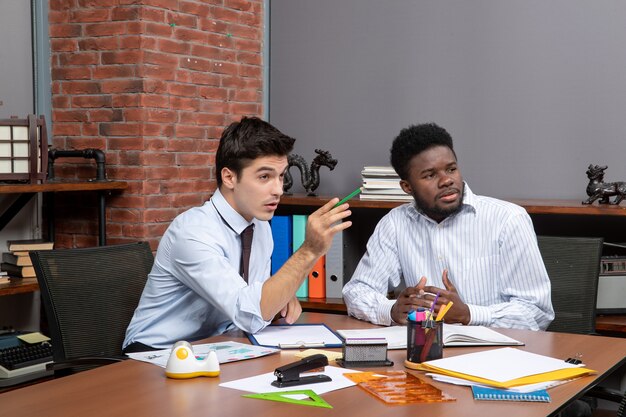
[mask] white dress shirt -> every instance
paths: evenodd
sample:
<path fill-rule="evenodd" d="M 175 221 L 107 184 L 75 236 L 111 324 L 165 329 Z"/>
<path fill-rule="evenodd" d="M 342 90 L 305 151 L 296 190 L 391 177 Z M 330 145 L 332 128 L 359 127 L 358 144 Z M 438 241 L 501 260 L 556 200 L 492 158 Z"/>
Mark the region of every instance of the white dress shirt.
<path fill-rule="evenodd" d="M 166 348 L 181 340 L 191 341 L 223 333 L 235 326 L 245 331 L 255 333 L 270 324 L 261 318 L 260 302 L 263 283 L 270 277 L 270 259 L 274 245 L 268 221 L 252 220 L 255 225 L 250 261 L 248 285 L 240 275 L 241 249 L 240 233 L 250 224 L 229 205 L 218 189 L 211 199 L 202 206 L 190 209 L 175 218 L 160 241 L 154 264 L 139 303 L 127 331 L 123 347 L 136 341 L 155 348 Z"/>
<path fill-rule="evenodd" d="M 391 309 L 395 301 L 387 298 L 387 293 L 404 282 L 407 287 L 417 285 L 422 276 L 427 277 L 427 285 L 443 288 L 442 275 L 444 268 L 449 270 L 448 276 L 464 303 L 469 306 L 471 317 L 470 324 L 487 326 L 538 330 L 546 328 L 555 317 L 551 302 L 551 288 L 549 279 L 537 245 L 537 240 L 530 217 L 523 208 L 508 202 L 473 194 L 466 183 L 462 210 L 438 223 L 418 211 L 414 202 L 394 208 L 381 219 L 368 242 L 366 251 L 349 282 L 344 286 L 343 295 L 350 315 L 382 325 L 391 325 Z"/>

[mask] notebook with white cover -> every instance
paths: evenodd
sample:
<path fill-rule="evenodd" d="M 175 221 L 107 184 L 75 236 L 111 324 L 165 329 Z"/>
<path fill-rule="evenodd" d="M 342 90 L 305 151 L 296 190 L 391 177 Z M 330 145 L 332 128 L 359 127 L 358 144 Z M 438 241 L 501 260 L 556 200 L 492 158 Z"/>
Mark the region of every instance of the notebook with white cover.
<path fill-rule="evenodd" d="M 524 345 L 524 343 L 482 326 L 468 326 L 444 324 L 443 331 L 444 346 L 508 346 Z M 378 327 L 367 329 L 336 330 L 344 338 L 370 338 L 383 337 L 387 339 L 388 345 L 388 349 L 405 349 L 407 341 L 407 331 L 406 326 L 392 326 L 388 327 Z"/>

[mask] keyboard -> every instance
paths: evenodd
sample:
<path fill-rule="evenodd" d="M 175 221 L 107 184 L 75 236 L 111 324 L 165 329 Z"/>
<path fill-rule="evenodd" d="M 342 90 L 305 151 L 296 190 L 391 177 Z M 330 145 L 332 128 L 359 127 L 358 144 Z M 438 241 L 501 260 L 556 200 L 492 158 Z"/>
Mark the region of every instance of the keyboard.
<path fill-rule="evenodd" d="M 0 387 L 13 385 L 52 374 L 52 371 L 46 371 L 46 364 L 52 362 L 52 345 L 48 342 L 44 342 L 32 344 L 28 344 L 19 342 L 12 346 L 0 348 Z"/>

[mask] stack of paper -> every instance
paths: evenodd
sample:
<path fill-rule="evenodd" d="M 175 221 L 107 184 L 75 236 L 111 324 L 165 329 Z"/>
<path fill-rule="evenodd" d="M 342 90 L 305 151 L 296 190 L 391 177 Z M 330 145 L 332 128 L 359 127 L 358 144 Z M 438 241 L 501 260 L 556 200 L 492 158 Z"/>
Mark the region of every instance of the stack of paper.
<path fill-rule="evenodd" d="M 425 371 L 472 381 L 484 385 L 499 388 L 508 388 L 532 384 L 566 380 L 594 373 L 595 371 L 557 359 L 524 351 L 514 348 L 500 348 L 425 362 L 420 365 L 421 369 Z"/>
<path fill-rule="evenodd" d="M 360 195 L 360 199 L 381 200 L 413 201 L 413 197 L 405 193 L 401 188 L 399 183 L 400 179 L 393 168 L 388 166 L 365 166 L 361 173 L 363 181 L 363 190 Z"/>

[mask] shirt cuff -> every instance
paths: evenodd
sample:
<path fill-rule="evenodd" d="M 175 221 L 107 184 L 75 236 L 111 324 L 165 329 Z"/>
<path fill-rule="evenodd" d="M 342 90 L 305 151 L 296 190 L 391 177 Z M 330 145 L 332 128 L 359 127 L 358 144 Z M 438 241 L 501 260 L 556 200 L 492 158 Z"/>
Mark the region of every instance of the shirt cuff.
<path fill-rule="evenodd" d="M 378 324 L 384 325 L 388 326 L 394 324 L 391 317 L 391 310 L 396 300 L 387 300 L 381 303 L 379 308 L 377 312 L 378 317 L 377 318 Z"/>
<path fill-rule="evenodd" d="M 470 312 L 470 320 L 468 325 L 475 325 L 490 326 L 492 321 L 492 316 L 488 306 L 468 305 Z"/>

